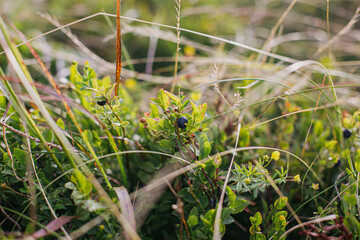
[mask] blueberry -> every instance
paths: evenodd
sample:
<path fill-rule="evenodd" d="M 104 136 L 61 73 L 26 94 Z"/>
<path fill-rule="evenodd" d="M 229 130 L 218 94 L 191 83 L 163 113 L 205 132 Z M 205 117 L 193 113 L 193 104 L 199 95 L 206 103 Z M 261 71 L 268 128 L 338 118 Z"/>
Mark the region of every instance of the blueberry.
<path fill-rule="evenodd" d="M 333 167 L 336 168 L 337 168 L 341 165 L 341 161 L 339 158 L 338 161 L 335 163 Z"/>
<path fill-rule="evenodd" d="M 97 101 L 97 104 L 101 106 L 103 106 L 108 102 L 105 100 L 101 101 Z"/>
<path fill-rule="evenodd" d="M 178 118 L 177 122 L 176 122 L 178 127 L 182 129 L 186 129 L 186 126 L 188 122 L 187 118 L 183 117 L 179 117 L 181 118 Z"/>
<path fill-rule="evenodd" d="M 350 130 L 346 129 L 344 129 L 343 132 L 343 136 L 345 139 L 349 138 L 352 134 Z"/>

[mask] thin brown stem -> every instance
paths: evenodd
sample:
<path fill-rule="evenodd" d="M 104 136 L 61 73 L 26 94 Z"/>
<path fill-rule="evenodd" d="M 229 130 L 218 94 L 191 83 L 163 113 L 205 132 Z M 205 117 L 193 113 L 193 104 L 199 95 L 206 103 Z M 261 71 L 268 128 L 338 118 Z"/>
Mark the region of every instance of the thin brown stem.
<path fill-rule="evenodd" d="M 120 19 L 121 5 L 120 0 L 117 0 L 117 7 L 116 24 L 117 28 L 116 39 L 116 79 L 115 92 L 115 96 L 118 96 L 119 92 L 119 87 L 121 79 L 121 63 L 122 65 L 121 56 L 121 24 Z"/>
<path fill-rule="evenodd" d="M 4 214 L 7 219 L 8 219 L 17 226 L 20 231 L 21 229 L 21 227 L 15 220 L 10 217 L 2 207 L 0 204 L 0 211 Z"/>

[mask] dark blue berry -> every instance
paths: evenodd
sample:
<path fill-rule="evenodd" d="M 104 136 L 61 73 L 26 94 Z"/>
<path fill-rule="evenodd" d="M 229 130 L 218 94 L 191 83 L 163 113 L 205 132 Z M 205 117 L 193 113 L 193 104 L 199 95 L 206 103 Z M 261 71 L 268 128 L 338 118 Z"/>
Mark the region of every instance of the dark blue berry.
<path fill-rule="evenodd" d="M 341 161 L 339 158 L 338 161 L 335 163 L 333 167 L 336 168 L 337 168 L 341 165 Z"/>
<path fill-rule="evenodd" d="M 187 118 L 183 117 L 179 117 L 181 118 L 178 118 L 177 122 L 176 122 L 178 127 L 182 129 L 186 129 L 187 124 L 188 122 Z"/>
<path fill-rule="evenodd" d="M 101 106 L 103 106 L 108 102 L 105 100 L 101 101 L 97 101 L 97 104 Z"/>
<path fill-rule="evenodd" d="M 343 136 L 345 139 L 349 138 L 352 134 L 350 130 L 346 129 L 344 129 L 343 132 Z"/>

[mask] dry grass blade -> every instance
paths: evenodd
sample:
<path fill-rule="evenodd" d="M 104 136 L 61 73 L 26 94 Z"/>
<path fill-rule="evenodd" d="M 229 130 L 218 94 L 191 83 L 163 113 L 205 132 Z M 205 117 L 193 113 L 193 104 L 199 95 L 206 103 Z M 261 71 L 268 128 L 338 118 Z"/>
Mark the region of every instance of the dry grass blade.
<path fill-rule="evenodd" d="M 316 104 L 315 109 L 313 113 L 313 114 L 310 125 L 307 132 L 304 142 L 303 147 L 301 154 L 301 156 L 303 156 L 305 152 L 305 147 L 307 143 L 309 134 L 310 134 L 310 131 L 312 127 L 313 123 L 315 119 L 316 112 L 319 105 L 320 100 L 321 96 L 321 92 L 319 92 L 318 97 Z M 326 78 L 326 75 L 324 75 L 322 85 L 321 87 L 324 87 L 325 82 Z"/>
<path fill-rule="evenodd" d="M 333 214 L 325 217 L 319 218 L 302 223 L 295 226 L 291 228 L 282 235 L 279 239 L 281 239 L 290 233 L 299 228 L 303 228 L 304 230 L 304 226 L 311 225 L 309 224 L 319 223 L 327 221 L 331 221 L 337 219 L 337 215 Z"/>
<path fill-rule="evenodd" d="M 94 227 L 101 223 L 104 220 L 102 216 L 100 215 L 99 215 L 88 222 L 76 230 L 71 233 L 70 235 L 71 239 L 76 239 L 87 233 L 89 231 Z"/>
<path fill-rule="evenodd" d="M 297 1 L 298 0 L 293 0 L 285 11 L 276 23 L 274 27 L 273 27 L 269 36 L 266 40 L 263 49 L 265 49 L 268 53 L 271 49 L 271 45 L 270 43 L 271 41 L 275 36 L 276 31 L 278 30 L 280 26 L 283 22 L 289 13 L 290 11 L 294 6 Z M 266 57 L 265 56 L 263 62 L 267 61 L 266 60 Z"/>
<path fill-rule="evenodd" d="M 115 191 L 119 200 L 121 211 L 124 216 L 129 222 L 134 230 L 136 230 L 136 225 L 133 207 L 131 203 L 131 200 L 129 195 L 128 192 L 125 187 L 118 187 L 114 188 Z M 126 237 L 127 239 L 131 239 L 127 234 Z"/>
<path fill-rule="evenodd" d="M 314 57 L 318 57 L 324 50 L 328 48 L 333 44 L 341 37 L 346 34 L 350 32 L 350 31 L 353 27 L 359 20 L 360 7 L 358 7 L 350 20 L 343 29 L 342 29 L 332 38 L 325 44 L 320 47 L 316 52 Z"/>
<path fill-rule="evenodd" d="M 75 217 L 72 216 L 62 216 L 58 218 L 50 222 L 50 223 L 46 225 L 46 229 L 41 229 L 32 234 L 31 237 L 36 238 L 34 239 L 42 238 L 50 234 L 49 230 L 54 231 L 54 232 L 70 221 Z"/>
<path fill-rule="evenodd" d="M 213 239 L 215 240 L 219 240 L 221 239 L 220 228 L 220 221 L 223 204 L 224 199 L 225 195 L 226 188 L 229 180 L 231 171 L 236 153 L 236 151 L 238 143 L 241 127 L 241 126 L 240 122 L 237 127 L 237 129 L 236 142 L 233 151 L 232 149 L 233 154 L 228 170 L 224 183 L 221 194 L 216 211 L 214 226 L 214 230 Z"/>
<path fill-rule="evenodd" d="M 137 197 L 136 199 L 134 208 L 136 209 L 135 216 L 137 227 L 141 227 L 145 220 L 151 209 L 151 208 L 164 192 L 166 190 L 167 186 L 166 182 L 171 180 L 177 176 L 186 172 L 188 169 L 187 167 L 179 169 L 178 164 L 168 164 L 159 171 L 153 178 L 154 180 L 144 187 L 134 193 Z"/>

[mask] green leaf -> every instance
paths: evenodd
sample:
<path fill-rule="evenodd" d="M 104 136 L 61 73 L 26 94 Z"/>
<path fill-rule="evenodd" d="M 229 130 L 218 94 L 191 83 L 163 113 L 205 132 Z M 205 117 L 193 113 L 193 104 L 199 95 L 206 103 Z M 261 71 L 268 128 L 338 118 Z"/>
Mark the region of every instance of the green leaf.
<path fill-rule="evenodd" d="M 221 213 L 221 217 L 220 219 L 221 223 L 224 223 L 227 218 L 230 217 L 231 213 L 232 215 L 233 210 L 230 208 L 223 208 Z"/>
<path fill-rule="evenodd" d="M 353 233 L 358 234 L 356 235 L 360 234 L 360 224 L 354 215 L 350 214 L 346 214 L 344 222 L 345 226 Z"/>
<path fill-rule="evenodd" d="M 192 107 L 192 113 L 194 116 L 198 116 L 197 115 L 199 112 L 199 108 L 195 105 L 197 104 L 194 104 L 191 100 L 190 103 Z"/>
<path fill-rule="evenodd" d="M 3 156 L 3 157 L 2 161 L 6 163 L 5 164 L 9 167 L 11 167 L 11 160 L 8 153 L 5 153 Z"/>
<path fill-rule="evenodd" d="M 172 99 L 176 106 L 177 105 L 179 108 L 181 103 L 181 102 L 180 98 L 179 98 L 173 94 L 167 91 L 164 92 Z"/>
<path fill-rule="evenodd" d="M 75 169 L 73 174 L 71 178 L 71 179 L 76 185 L 79 190 L 80 191 L 86 196 L 88 196 L 92 190 L 92 186 L 90 182 L 89 182 L 85 176 L 80 170 L 76 169 Z"/>
<path fill-rule="evenodd" d="M 280 210 L 286 206 L 288 200 L 287 197 L 282 197 L 278 199 L 277 199 L 274 204 L 275 208 L 278 210 Z"/>
<path fill-rule="evenodd" d="M 189 188 L 184 188 L 182 189 L 178 192 L 178 196 L 182 198 L 185 201 L 191 203 L 195 203 L 196 201 L 195 199 L 191 194 L 189 190 Z"/>
<path fill-rule="evenodd" d="M 103 87 L 101 88 L 106 89 L 110 87 L 111 85 L 111 78 L 108 76 L 105 77 L 100 80 L 98 80 L 98 83 L 97 83 L 99 87 Z"/>
<path fill-rule="evenodd" d="M 288 212 L 286 211 L 279 211 L 278 213 L 277 211 L 274 217 L 276 218 L 281 215 L 285 217 L 286 218 L 288 214 Z"/>
<path fill-rule="evenodd" d="M 164 139 L 160 141 L 159 140 L 159 145 L 162 149 L 163 150 L 166 152 L 167 152 L 171 153 L 176 145 L 175 145 L 174 141 L 166 140 L 168 139 Z"/>
<path fill-rule="evenodd" d="M 206 212 L 205 216 L 201 215 L 200 217 L 204 224 L 204 225 L 208 226 L 212 226 L 214 222 L 215 218 L 215 209 L 210 209 L 210 210 Z"/>
<path fill-rule="evenodd" d="M 158 98 L 151 98 L 149 99 L 158 105 L 161 106 L 162 103 L 161 102 Z"/>
<path fill-rule="evenodd" d="M 160 107 L 164 110 L 168 108 L 170 105 L 170 100 L 169 96 L 165 93 L 163 89 L 160 89 L 158 93 L 158 99 L 160 103 Z"/>
<path fill-rule="evenodd" d="M 314 129 L 313 131 L 315 136 L 319 136 L 324 132 L 324 128 L 321 120 L 317 120 L 314 125 Z"/>
<path fill-rule="evenodd" d="M 199 160 L 201 160 L 205 158 L 210 154 L 211 150 L 210 141 L 209 143 L 208 138 L 206 134 L 204 133 L 202 133 L 200 137 L 200 153 Z"/>
<path fill-rule="evenodd" d="M 239 147 L 243 147 L 247 146 L 250 141 L 250 134 L 248 129 L 244 127 L 245 128 L 241 128 L 239 136 Z"/>
<path fill-rule="evenodd" d="M 92 131 L 93 143 L 94 146 L 98 147 L 100 146 L 102 141 L 99 137 L 97 133 L 97 131 L 96 133 L 93 129 Z"/>
<path fill-rule="evenodd" d="M 121 124 L 122 127 L 126 127 L 130 125 L 130 122 L 128 121 L 123 121 Z"/>
<path fill-rule="evenodd" d="M 196 207 L 193 207 L 191 211 L 187 220 L 187 224 L 190 228 L 198 224 L 198 211 Z"/>
<path fill-rule="evenodd" d="M 76 187 L 74 183 L 72 182 L 67 182 L 66 184 L 65 182 L 65 187 L 68 189 L 72 190 L 76 189 Z"/>
<path fill-rule="evenodd" d="M 150 103 L 149 106 L 150 104 L 150 111 L 151 109 L 150 116 L 152 118 L 158 118 L 160 117 L 159 110 L 158 106 L 154 104 Z"/>
<path fill-rule="evenodd" d="M 248 200 L 242 199 L 238 197 L 237 198 L 234 204 L 230 206 L 233 210 L 233 214 L 236 214 L 241 212 L 251 203 Z"/>
<path fill-rule="evenodd" d="M 182 104 L 181 109 L 182 110 L 189 104 L 191 100 L 189 99 L 187 100 Z"/>
<path fill-rule="evenodd" d="M 207 108 L 207 104 L 206 103 L 202 104 L 199 108 L 200 109 L 198 113 L 195 117 L 195 122 L 200 122 L 204 119 Z"/>
<path fill-rule="evenodd" d="M 226 191 L 228 195 L 229 201 L 229 207 L 231 207 L 235 205 L 236 197 L 236 196 L 232 189 L 228 186 L 226 186 Z"/>
<path fill-rule="evenodd" d="M 131 96 L 124 86 L 122 85 L 120 85 L 119 88 L 119 92 L 124 106 L 131 106 L 133 104 L 133 100 Z"/>
<path fill-rule="evenodd" d="M 87 139 L 90 143 L 92 142 L 93 138 L 91 131 L 88 129 L 87 128 L 84 132 L 85 135 Z"/>
<path fill-rule="evenodd" d="M 25 163 L 26 158 L 27 154 L 27 152 L 21 149 L 17 148 L 15 148 L 14 151 L 14 156 L 15 160 L 19 161 L 19 163 Z"/>
<path fill-rule="evenodd" d="M 252 225 L 258 226 L 260 225 L 262 221 L 262 217 L 260 213 L 261 212 L 256 212 L 256 214 L 252 217 L 250 217 L 250 222 L 251 220 Z"/>
<path fill-rule="evenodd" d="M 195 231 L 196 238 L 199 239 L 208 239 L 208 238 L 203 232 L 198 229 Z"/>
<path fill-rule="evenodd" d="M 157 125 L 155 120 L 151 118 L 146 118 L 147 121 L 146 121 L 148 125 L 148 127 L 152 130 L 156 132 L 158 130 Z"/>
<path fill-rule="evenodd" d="M 275 230 L 278 231 L 285 229 L 285 228 L 287 224 L 287 222 L 285 216 L 281 215 L 279 215 L 275 220 Z"/>
<path fill-rule="evenodd" d="M 78 71 L 77 67 L 78 65 L 78 63 L 77 62 L 73 62 L 72 66 L 70 68 L 70 74 L 69 79 L 73 84 L 77 84 L 75 83 L 82 81 L 82 77 Z"/>
<path fill-rule="evenodd" d="M 53 132 L 49 129 L 45 129 L 42 133 L 42 134 L 44 138 L 47 142 L 52 142 L 54 140 L 54 136 Z"/>
<path fill-rule="evenodd" d="M 13 155 L 16 163 L 17 169 L 16 168 L 17 175 L 21 177 L 24 176 L 27 169 L 26 168 L 26 162 L 27 152 L 21 149 L 16 148 L 14 149 L 14 153 Z M 10 174 L 13 175 L 13 173 Z"/>
<path fill-rule="evenodd" d="M 88 63 L 85 63 L 84 70 L 84 74 L 83 81 L 87 81 L 96 80 L 97 78 L 96 72 L 94 70 Z"/>
<path fill-rule="evenodd" d="M 56 123 L 60 128 L 65 129 L 65 125 L 62 119 L 63 118 L 59 118 Z"/>
<path fill-rule="evenodd" d="M 192 121 L 195 123 L 196 122 L 195 119 L 198 118 L 199 110 L 197 106 L 191 101 L 190 101 L 192 108 Z"/>
<path fill-rule="evenodd" d="M 7 104 L 6 99 L 6 97 L 4 96 L 0 96 L 0 108 L 6 109 L 6 105 L 7 107 L 6 103 Z"/>

